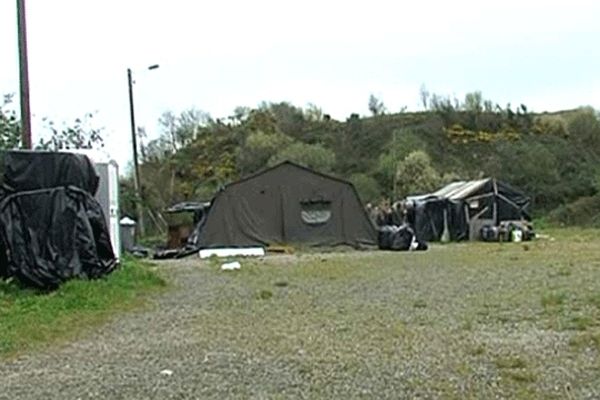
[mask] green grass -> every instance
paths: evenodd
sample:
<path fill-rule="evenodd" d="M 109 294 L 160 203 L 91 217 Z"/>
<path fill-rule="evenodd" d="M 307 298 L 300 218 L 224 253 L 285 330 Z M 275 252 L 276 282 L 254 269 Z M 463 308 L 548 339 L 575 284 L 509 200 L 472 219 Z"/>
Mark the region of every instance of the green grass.
<path fill-rule="evenodd" d="M 90 281 L 78 280 L 69 281 L 55 291 L 47 293 L 29 289 L 23 289 L 13 282 L 8 283 L 0 281 L 0 358 L 35 349 L 50 343 L 54 343 L 73 338 L 85 331 L 104 322 L 117 312 L 128 310 L 141 304 L 144 295 L 161 288 L 165 286 L 165 282 L 143 262 L 127 258 L 116 271 L 104 278 Z"/>

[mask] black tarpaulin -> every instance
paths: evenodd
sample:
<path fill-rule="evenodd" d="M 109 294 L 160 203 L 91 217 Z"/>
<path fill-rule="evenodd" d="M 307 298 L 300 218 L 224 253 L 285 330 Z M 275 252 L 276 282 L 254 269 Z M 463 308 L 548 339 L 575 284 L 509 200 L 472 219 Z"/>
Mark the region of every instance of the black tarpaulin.
<path fill-rule="evenodd" d="M 413 229 L 408 224 L 404 224 L 399 226 L 395 225 L 386 225 L 378 228 L 378 246 L 380 250 L 406 251 L 411 250 L 427 250 L 428 246 L 426 242 L 418 240 Z"/>
<path fill-rule="evenodd" d="M 21 192 L 9 195 L 0 202 L 0 230 L 2 242 L 5 247 L 3 267 L 0 267 L 0 275 L 13 276 L 26 285 L 40 288 L 51 289 L 72 278 L 97 278 L 112 271 L 117 266 L 101 206 L 88 192 L 71 186 Z"/>
<path fill-rule="evenodd" d="M 27 286 L 50 289 L 71 278 L 97 278 L 112 271 L 118 265 L 113 253 L 108 230 L 101 206 L 93 196 L 97 191 L 99 180 L 92 163 L 86 156 L 69 153 L 26 151 L 11 151 L 4 154 L 4 179 L 0 196 L 0 278 L 14 277 Z"/>
<path fill-rule="evenodd" d="M 99 178 L 91 161 L 84 155 L 44 151 L 10 151 L 5 154 L 4 177 L 4 185 L 9 192 L 16 192 L 67 186 L 75 186 L 94 195 L 98 189 Z"/>

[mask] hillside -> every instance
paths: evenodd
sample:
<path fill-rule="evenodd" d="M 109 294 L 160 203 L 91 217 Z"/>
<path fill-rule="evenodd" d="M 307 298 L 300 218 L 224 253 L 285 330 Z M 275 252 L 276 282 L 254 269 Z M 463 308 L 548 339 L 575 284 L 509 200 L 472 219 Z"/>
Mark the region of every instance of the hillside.
<path fill-rule="evenodd" d="M 488 102 L 453 102 L 438 98 L 425 112 L 379 113 L 368 118 L 353 114 L 345 121 L 334 120 L 317 108 L 302 109 L 286 103 L 265 104 L 256 109 L 237 109 L 234 116 L 221 120 L 214 120 L 197 111 L 191 110 L 179 116 L 168 114 L 162 119 L 164 130 L 162 137 L 144 146 L 142 171 L 145 202 L 148 207 L 157 211 L 176 201 L 209 199 L 220 186 L 285 159 L 289 159 L 355 182 L 364 202 L 376 202 L 386 199 L 400 199 L 407 195 L 428 191 L 452 180 L 494 176 L 526 191 L 533 199 L 534 215 L 543 216 L 555 209 L 553 216 L 565 222 L 590 221 L 585 218 L 569 216 L 573 209 L 565 206 L 576 201 L 585 203 L 586 212 L 595 216 L 600 209 L 595 197 L 600 187 L 600 121 L 596 112 L 589 107 L 555 113 L 531 114 L 523 104 L 517 108 L 493 106 Z"/>

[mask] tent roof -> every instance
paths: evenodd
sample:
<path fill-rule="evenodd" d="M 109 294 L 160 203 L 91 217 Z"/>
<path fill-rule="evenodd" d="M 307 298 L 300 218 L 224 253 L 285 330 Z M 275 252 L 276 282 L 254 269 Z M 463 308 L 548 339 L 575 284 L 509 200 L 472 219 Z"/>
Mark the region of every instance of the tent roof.
<path fill-rule="evenodd" d="M 444 187 L 431 194 L 432 196 L 454 200 L 463 199 L 467 197 L 478 190 L 492 179 L 490 178 L 486 178 L 484 179 L 468 181 L 459 181 L 451 183 Z"/>
<path fill-rule="evenodd" d="M 252 179 L 256 177 L 264 174 L 268 172 L 279 168 L 282 166 L 287 164 L 303 170 L 316 175 L 329 179 L 354 186 L 351 182 L 331 175 L 326 174 L 289 160 L 285 160 L 273 166 L 265 168 L 256 172 L 246 176 L 236 181 L 226 184 L 223 189 Z"/>

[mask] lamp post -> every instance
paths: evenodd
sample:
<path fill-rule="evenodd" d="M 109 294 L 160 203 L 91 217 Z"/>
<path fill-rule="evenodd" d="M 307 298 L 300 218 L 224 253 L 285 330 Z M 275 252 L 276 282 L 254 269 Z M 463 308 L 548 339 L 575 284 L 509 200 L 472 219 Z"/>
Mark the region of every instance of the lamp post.
<path fill-rule="evenodd" d="M 133 84 L 132 71 L 129 67 L 127 70 L 128 86 L 131 130 L 134 170 L 134 188 L 137 199 L 136 203 L 136 207 L 138 231 L 142 237 L 145 232 L 142 202 L 143 199 L 142 194 L 139 168 L 137 144 L 137 136 L 135 118 L 133 94 Z M 155 64 L 148 67 L 148 70 L 153 70 L 159 68 L 159 64 Z"/>

